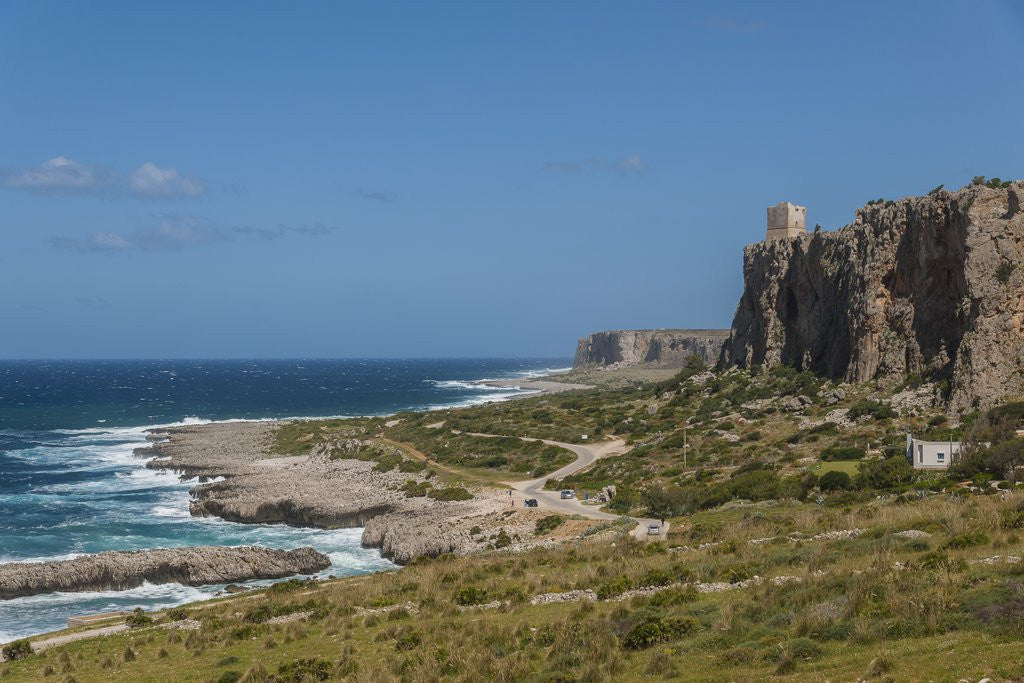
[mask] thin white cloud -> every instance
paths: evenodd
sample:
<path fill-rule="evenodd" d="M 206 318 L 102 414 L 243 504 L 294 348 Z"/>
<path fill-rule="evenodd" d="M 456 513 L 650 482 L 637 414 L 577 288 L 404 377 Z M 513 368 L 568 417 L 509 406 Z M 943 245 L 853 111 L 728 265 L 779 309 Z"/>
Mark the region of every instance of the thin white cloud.
<path fill-rule="evenodd" d="M 6 187 L 45 194 L 59 194 L 94 193 L 110 191 L 116 183 L 111 172 L 101 167 L 78 163 L 61 155 L 48 160 L 37 166 L 24 169 L 7 169 L 0 177 Z"/>
<path fill-rule="evenodd" d="M 124 195 L 142 199 L 170 199 L 194 197 L 204 194 L 208 189 L 202 181 L 182 174 L 173 168 L 163 169 L 151 162 L 144 163 L 126 177 L 106 167 L 81 163 L 59 155 L 34 167 L 0 170 L 0 185 L 13 189 L 48 195 L 77 195 L 112 196 Z"/>
<path fill-rule="evenodd" d="M 81 253 L 115 253 L 172 251 L 214 243 L 245 239 L 275 240 L 292 235 L 316 236 L 334 232 L 339 227 L 319 224 L 291 226 L 279 225 L 270 228 L 250 226 L 219 226 L 193 215 L 173 215 L 163 217 L 158 224 L 141 228 L 130 232 L 97 232 L 84 237 L 59 236 L 51 239 L 51 246 L 56 249 Z"/>
<path fill-rule="evenodd" d="M 135 196 L 145 198 L 170 198 L 198 196 L 206 192 L 206 185 L 199 180 L 181 175 L 175 168 L 162 169 L 150 162 L 146 162 L 134 171 L 127 179 L 127 185 L 129 192 Z"/>
<path fill-rule="evenodd" d="M 587 171 L 613 171 L 625 174 L 641 174 L 646 172 L 649 168 L 645 161 L 637 154 L 619 159 L 609 159 L 598 157 L 592 157 L 577 161 L 549 161 L 544 164 L 544 169 L 556 173 L 579 173 Z"/>

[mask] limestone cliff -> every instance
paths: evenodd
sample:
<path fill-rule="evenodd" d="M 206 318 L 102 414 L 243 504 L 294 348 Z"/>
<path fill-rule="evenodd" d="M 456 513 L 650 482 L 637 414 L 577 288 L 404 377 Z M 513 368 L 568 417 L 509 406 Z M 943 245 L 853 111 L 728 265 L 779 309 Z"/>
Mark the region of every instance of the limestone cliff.
<path fill-rule="evenodd" d="M 940 382 L 951 411 L 960 412 L 1024 392 L 1024 272 L 1019 266 L 1024 250 L 1024 216 L 1021 212 L 1024 181 L 997 188 L 974 184 L 953 192 L 940 190 L 925 196 L 870 204 L 857 211 L 854 222 L 834 232 L 819 232 L 798 238 L 748 245 L 744 251 L 744 290 L 719 361 L 721 367 L 789 364 L 848 382 L 884 377 L 901 378 L 911 373 Z"/>
<path fill-rule="evenodd" d="M 715 363 L 722 345 L 730 332 L 726 330 L 699 330 L 660 329 L 656 330 L 620 330 L 599 332 L 578 340 L 573 369 L 610 365 L 631 366 L 646 364 L 664 367 L 681 367 L 687 356 L 698 355 L 705 363 Z"/>

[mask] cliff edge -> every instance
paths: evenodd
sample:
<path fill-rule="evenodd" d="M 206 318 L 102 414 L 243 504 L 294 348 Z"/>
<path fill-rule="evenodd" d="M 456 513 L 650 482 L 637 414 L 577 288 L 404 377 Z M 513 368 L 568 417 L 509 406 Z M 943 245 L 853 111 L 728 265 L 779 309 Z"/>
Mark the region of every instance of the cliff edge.
<path fill-rule="evenodd" d="M 871 203 L 858 210 L 854 222 L 836 231 L 749 245 L 744 250 L 744 289 L 729 336 L 721 351 L 719 367 L 788 365 L 851 382 L 914 374 L 938 383 L 952 413 L 988 406 L 1024 390 L 1024 273 L 1019 266 L 1024 250 L 1024 215 L 1021 211 L 1024 182 L 1018 181 L 995 188 L 975 183 L 957 191 L 935 190 L 927 196 Z"/>
<path fill-rule="evenodd" d="M 598 332 L 579 340 L 573 366 L 574 370 L 603 366 L 625 366 L 650 365 L 662 367 L 681 367 L 688 356 L 696 355 L 706 363 L 713 364 L 718 358 L 721 347 L 729 335 L 729 330 L 704 330 L 659 329 L 655 330 L 618 330 Z"/>

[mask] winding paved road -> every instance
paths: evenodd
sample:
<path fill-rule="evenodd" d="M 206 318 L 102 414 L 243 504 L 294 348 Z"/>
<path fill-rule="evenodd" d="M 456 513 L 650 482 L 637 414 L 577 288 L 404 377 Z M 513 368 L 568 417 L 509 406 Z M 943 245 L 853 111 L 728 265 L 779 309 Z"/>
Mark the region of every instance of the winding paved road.
<path fill-rule="evenodd" d="M 544 486 L 550 479 L 560 479 L 585 469 L 601 458 L 624 453 L 628 450 L 624 441 L 620 439 L 585 445 L 566 443 L 542 439 L 532 439 L 524 437 L 523 440 L 538 440 L 545 444 L 567 449 L 577 455 L 577 460 L 547 475 L 533 480 L 504 482 L 513 490 L 513 500 L 517 506 L 522 506 L 525 500 L 532 498 L 537 499 L 539 508 L 601 520 L 617 520 L 623 516 L 598 510 L 596 505 L 586 505 L 576 498 L 562 499 L 559 491 L 544 490 Z M 647 518 L 633 518 L 638 524 L 633 535 L 639 540 L 660 540 L 665 538 L 668 530 L 668 522 L 661 526 L 661 535 L 648 535 L 648 525 L 653 524 L 661 524 L 659 520 Z M 484 434 L 474 434 L 478 436 L 491 436 Z"/>

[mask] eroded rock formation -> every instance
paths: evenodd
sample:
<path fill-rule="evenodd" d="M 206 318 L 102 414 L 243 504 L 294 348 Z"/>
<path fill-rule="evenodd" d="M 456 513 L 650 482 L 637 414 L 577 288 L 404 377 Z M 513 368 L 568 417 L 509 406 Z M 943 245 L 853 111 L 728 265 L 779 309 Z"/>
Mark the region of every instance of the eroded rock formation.
<path fill-rule="evenodd" d="M 199 546 L 178 548 L 131 551 L 110 551 L 61 561 L 0 564 L 0 599 L 61 591 L 125 590 L 145 583 L 179 583 L 187 585 L 208 585 L 259 579 L 279 578 L 299 574 L 312 574 L 328 568 L 331 563 L 328 557 L 309 547 L 292 550 L 271 549 L 256 546 L 244 547 Z"/>
<path fill-rule="evenodd" d="M 602 366 L 633 366 L 645 364 L 662 367 L 681 367 L 688 356 L 696 355 L 706 363 L 716 363 L 723 343 L 729 335 L 729 330 L 695 330 L 659 329 L 655 330 L 619 330 L 599 332 L 579 340 L 573 365 L 574 369 Z"/>
<path fill-rule="evenodd" d="M 834 232 L 819 232 L 798 238 L 753 244 L 744 249 L 744 290 L 719 361 L 722 367 L 788 364 L 847 381 L 863 381 L 881 377 L 901 378 L 912 373 L 939 383 L 952 411 L 961 412 L 1024 393 L 1024 271 L 1019 267 L 1024 249 L 1024 216 L 1021 212 L 1024 181 L 997 189 L 974 184 L 957 191 L 938 190 L 926 196 L 870 204 L 857 211 L 855 222 Z"/>
<path fill-rule="evenodd" d="M 367 546 L 380 548 L 383 556 L 403 564 L 418 556 L 471 552 L 479 547 L 467 531 L 475 526 L 487 527 L 499 512 L 505 512 L 508 499 L 491 496 L 476 496 L 471 500 L 442 502 L 426 497 L 407 497 L 402 488 L 407 481 L 424 481 L 423 474 L 393 470 L 380 472 L 373 461 L 330 457 L 327 446 L 316 446 L 308 455 L 281 456 L 272 452 L 273 435 L 279 424 L 270 422 L 231 422 L 169 428 L 152 432 L 153 446 L 137 449 L 135 454 L 152 458 L 146 465 L 151 468 L 214 479 L 192 487 L 191 515 L 214 516 L 239 523 L 274 523 L 323 528 L 365 527 L 361 541 Z"/>

